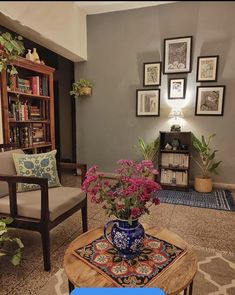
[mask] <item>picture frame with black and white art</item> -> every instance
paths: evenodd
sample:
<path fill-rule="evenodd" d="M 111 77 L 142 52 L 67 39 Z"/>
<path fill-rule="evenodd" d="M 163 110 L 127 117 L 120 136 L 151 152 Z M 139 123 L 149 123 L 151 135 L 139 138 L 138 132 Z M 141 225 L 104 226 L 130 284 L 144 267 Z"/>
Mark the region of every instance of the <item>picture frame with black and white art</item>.
<path fill-rule="evenodd" d="M 191 66 L 192 44 L 192 36 L 188 36 L 184 37 L 181 37 L 164 39 L 164 63 L 163 72 L 164 74 L 183 73 L 187 73 L 191 72 Z"/>
<path fill-rule="evenodd" d="M 160 116 L 160 89 L 137 89 L 136 92 L 136 116 Z"/>
<path fill-rule="evenodd" d="M 219 56 L 217 55 L 215 56 L 199 56 L 197 62 L 197 76 L 196 81 L 199 82 L 208 82 L 217 81 L 218 66 L 218 62 Z"/>
<path fill-rule="evenodd" d="M 198 116 L 223 116 L 224 106 L 225 88 L 224 84 L 223 86 L 197 86 L 196 102 L 195 109 L 195 115 Z"/>
<path fill-rule="evenodd" d="M 157 86 L 161 85 L 161 62 L 151 62 L 147 63 L 144 63 L 144 71 L 143 69 L 144 74 L 143 81 L 144 81 L 143 85 L 146 86 Z"/>
<path fill-rule="evenodd" d="M 184 78 L 177 79 L 173 78 L 175 79 L 169 79 L 169 86 L 168 95 L 168 99 L 184 99 L 185 97 L 186 83 L 186 79 Z"/>

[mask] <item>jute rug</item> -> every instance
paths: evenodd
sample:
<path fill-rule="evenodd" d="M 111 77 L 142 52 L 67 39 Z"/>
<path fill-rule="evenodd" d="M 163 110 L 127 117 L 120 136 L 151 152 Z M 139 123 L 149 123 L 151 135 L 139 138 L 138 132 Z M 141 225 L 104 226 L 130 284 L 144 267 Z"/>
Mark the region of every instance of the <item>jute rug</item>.
<path fill-rule="evenodd" d="M 194 280 L 193 295 L 235 295 L 235 253 L 231 253 L 219 252 L 212 249 L 201 248 L 197 247 L 193 247 L 194 250 L 198 258 L 198 271 L 196 276 Z M 48 282 L 40 291 L 39 295 L 43 295 L 47 294 L 54 295 L 68 295 L 68 289 L 67 278 L 63 269 L 60 269 Z"/>
<path fill-rule="evenodd" d="M 235 211 L 235 205 L 233 197 L 232 192 L 228 190 L 216 189 L 209 193 L 200 193 L 193 190 L 185 191 L 162 190 L 156 193 L 156 196 L 159 197 L 162 203 L 166 203 L 196 207 L 208 208 L 213 209 L 229 211 Z"/>

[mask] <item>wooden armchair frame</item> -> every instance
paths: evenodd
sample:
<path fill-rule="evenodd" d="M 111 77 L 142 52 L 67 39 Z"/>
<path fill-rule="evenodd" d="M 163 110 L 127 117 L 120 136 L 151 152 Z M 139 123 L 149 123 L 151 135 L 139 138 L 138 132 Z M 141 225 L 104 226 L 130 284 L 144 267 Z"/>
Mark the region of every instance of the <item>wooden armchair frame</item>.
<path fill-rule="evenodd" d="M 0 181 L 5 181 L 8 183 L 9 191 L 10 215 L 14 220 L 11 225 L 12 227 L 26 229 L 36 231 L 41 234 L 43 254 L 44 267 L 45 271 L 49 271 L 51 267 L 50 258 L 50 238 L 49 231 L 77 211 L 81 209 L 82 217 L 82 224 L 83 232 L 86 232 L 88 229 L 87 216 L 87 197 L 82 201 L 52 221 L 50 221 L 49 216 L 48 184 L 48 179 L 39 177 L 13 176 L 0 174 Z M 18 215 L 17 208 L 17 201 L 16 184 L 18 183 L 38 184 L 40 186 L 41 194 L 41 215 L 40 219 L 29 218 L 23 217 Z M 62 169 L 70 169 L 74 170 L 80 169 L 82 182 L 84 181 L 87 168 L 87 164 L 71 163 L 58 163 L 58 172 Z M 1 216 L 7 216 L 7 215 L 0 212 Z"/>

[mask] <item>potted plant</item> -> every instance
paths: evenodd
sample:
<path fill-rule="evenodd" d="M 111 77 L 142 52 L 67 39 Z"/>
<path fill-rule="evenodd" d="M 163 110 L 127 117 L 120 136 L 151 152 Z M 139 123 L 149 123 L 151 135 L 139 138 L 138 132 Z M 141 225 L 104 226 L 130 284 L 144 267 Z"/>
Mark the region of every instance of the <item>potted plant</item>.
<path fill-rule="evenodd" d="M 212 178 L 210 177 L 210 173 L 216 173 L 216 170 L 222 161 L 216 162 L 215 161 L 215 155 L 217 151 L 218 150 L 214 150 L 210 147 L 211 141 L 215 136 L 217 134 L 212 134 L 206 140 L 204 136 L 201 136 L 201 140 L 195 136 L 193 136 L 192 143 L 193 141 L 193 146 L 195 149 L 199 154 L 200 158 L 200 162 L 193 158 L 195 162 L 200 168 L 202 172 L 202 176 L 196 176 L 195 179 L 194 187 L 196 191 L 201 192 L 207 193 L 212 191 Z"/>
<path fill-rule="evenodd" d="M 5 32 L 0 35 L 0 73 L 4 70 L 6 70 L 8 65 L 11 67 L 7 69 L 11 76 L 12 75 L 18 74 L 16 68 L 10 63 L 15 60 L 21 55 L 22 55 L 25 49 L 22 40 L 24 39 L 20 36 L 12 37 L 12 36 L 9 32 Z"/>
<path fill-rule="evenodd" d="M 13 265 L 17 265 L 21 262 L 22 249 L 24 246 L 20 239 L 18 238 L 13 238 L 8 235 L 8 230 L 7 225 L 11 223 L 12 223 L 13 219 L 10 217 L 6 217 L 8 218 L 1 218 L 0 221 L 0 257 L 6 256 L 10 256 L 11 258 L 11 262 Z"/>
<path fill-rule="evenodd" d="M 159 138 L 149 143 L 145 143 L 144 139 L 141 137 L 138 138 L 138 143 L 136 147 L 141 154 L 144 159 L 147 160 L 153 161 L 156 159 L 159 146 Z"/>
<path fill-rule="evenodd" d="M 86 79 L 82 78 L 78 81 L 74 82 L 72 86 L 72 90 L 70 91 L 70 95 L 74 95 L 75 97 L 84 96 L 90 96 L 91 94 L 92 87 L 94 86 L 94 83 Z"/>

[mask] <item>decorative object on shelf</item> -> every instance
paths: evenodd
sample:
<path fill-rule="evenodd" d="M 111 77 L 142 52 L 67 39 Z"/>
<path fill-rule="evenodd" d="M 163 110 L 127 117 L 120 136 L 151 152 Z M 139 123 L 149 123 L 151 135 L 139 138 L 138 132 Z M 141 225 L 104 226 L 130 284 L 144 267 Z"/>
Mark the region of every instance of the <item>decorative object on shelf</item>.
<path fill-rule="evenodd" d="M 217 134 L 212 134 L 206 139 L 202 134 L 201 139 L 200 139 L 195 136 L 194 135 L 192 140 L 194 149 L 198 152 L 200 157 L 200 161 L 196 160 L 198 159 L 193 158 L 195 162 L 201 170 L 202 172 L 202 176 L 196 176 L 195 179 L 194 187 L 196 191 L 201 192 L 207 193 L 212 191 L 213 186 L 212 182 L 212 178 L 210 177 L 210 173 L 216 173 L 218 167 L 222 161 L 216 162 L 215 161 L 215 155 L 217 151 L 218 150 L 213 150 L 210 145 L 211 145 L 211 141 L 216 135 Z"/>
<path fill-rule="evenodd" d="M 178 150 L 180 147 L 180 140 L 178 138 L 174 138 L 171 143 L 172 146 L 174 151 Z"/>
<path fill-rule="evenodd" d="M 82 96 L 91 96 L 93 85 L 94 87 L 94 83 L 86 79 L 81 78 L 79 81 L 74 82 L 72 86 L 72 90 L 70 91 L 70 95 L 74 95 L 76 98 Z"/>
<path fill-rule="evenodd" d="M 144 63 L 144 79 L 143 85 L 146 86 L 157 86 L 161 85 L 161 62 L 153 62 L 149 63 Z"/>
<path fill-rule="evenodd" d="M 186 86 L 186 80 L 185 78 L 181 78 L 179 79 L 169 79 L 169 84 L 168 99 L 183 99 L 185 98 Z"/>
<path fill-rule="evenodd" d="M 146 143 L 142 137 L 139 137 L 138 139 L 138 143 L 135 147 L 141 154 L 144 160 L 149 160 L 153 162 L 157 156 L 158 151 L 159 147 L 159 138 L 149 143 Z"/>
<path fill-rule="evenodd" d="M 20 36 L 18 36 L 12 37 L 12 36 L 9 32 L 5 32 L 0 35 L 0 73 L 4 70 L 8 69 L 6 70 L 11 74 L 9 75 L 13 75 L 17 74 L 17 71 L 15 67 L 11 62 L 15 60 L 20 56 L 23 54 L 25 49 L 22 40 L 24 39 Z"/>
<path fill-rule="evenodd" d="M 224 106 L 225 86 L 219 86 L 215 85 L 217 86 L 197 86 L 196 102 L 195 107 L 195 115 L 200 116 L 223 116 Z"/>
<path fill-rule="evenodd" d="M 144 160 L 138 163 L 128 160 L 119 160 L 118 162 L 119 168 L 115 170 L 117 177 L 111 182 L 104 179 L 102 174 L 98 173 L 96 165 L 89 169 L 86 175 L 86 179 L 81 187 L 90 197 L 92 202 L 98 203 L 102 203 L 107 215 L 109 216 L 113 215 L 117 218 L 111 232 L 112 242 L 109 238 L 109 240 L 119 252 L 120 255 L 127 258 L 137 256 L 143 244 L 144 235 L 144 231 L 137 219 L 145 213 L 149 214 L 149 209 L 152 204 L 159 205 L 159 200 L 153 197 L 154 192 L 156 192 L 161 189 L 160 185 L 149 178 L 152 174 L 156 174 L 159 172 L 153 168 L 153 163 L 150 161 Z M 120 226 L 125 228 L 120 230 Z M 107 237 L 107 233 L 105 229 L 105 233 Z"/>
<path fill-rule="evenodd" d="M 137 89 L 136 92 L 136 116 L 160 116 L 160 89 L 150 89 L 146 90 L 142 89 Z"/>
<path fill-rule="evenodd" d="M 173 149 L 172 145 L 171 145 L 168 143 L 166 143 L 166 145 L 164 147 L 165 150 L 172 150 Z"/>
<path fill-rule="evenodd" d="M 218 66 L 218 62 L 219 56 L 217 55 L 215 56 L 199 56 L 197 60 L 197 70 L 196 81 L 199 82 L 208 82 L 217 81 Z"/>
<path fill-rule="evenodd" d="M 28 53 L 26 55 L 26 59 L 31 60 L 29 61 L 34 61 L 34 57 L 32 53 L 31 54 L 31 49 L 28 49 Z"/>
<path fill-rule="evenodd" d="M 35 48 L 33 48 L 33 52 L 32 53 L 33 57 L 33 61 L 37 63 L 40 63 L 40 59 L 38 53 L 37 54 L 37 49 Z"/>
<path fill-rule="evenodd" d="M 9 217 L 5 217 L 7 218 L 1 218 L 0 221 L 0 257 L 6 256 L 10 256 L 11 258 L 11 263 L 16 266 L 20 263 L 22 254 L 22 250 L 24 246 L 22 242 L 19 238 L 14 238 L 8 234 L 7 236 L 8 230 L 7 226 L 13 222 L 13 218 Z"/>
<path fill-rule="evenodd" d="M 175 132 L 180 132 L 181 130 L 181 126 L 178 124 L 177 124 L 179 121 L 179 119 L 184 117 L 184 115 L 181 109 L 172 109 L 170 112 L 168 117 L 170 118 L 174 118 L 175 122 L 176 123 L 172 125 L 170 131 Z"/>
<path fill-rule="evenodd" d="M 164 74 L 181 73 L 186 73 L 191 72 L 191 63 L 192 41 L 192 36 L 187 36 L 185 37 L 180 37 L 176 38 L 164 39 L 164 65 L 163 72 Z"/>

